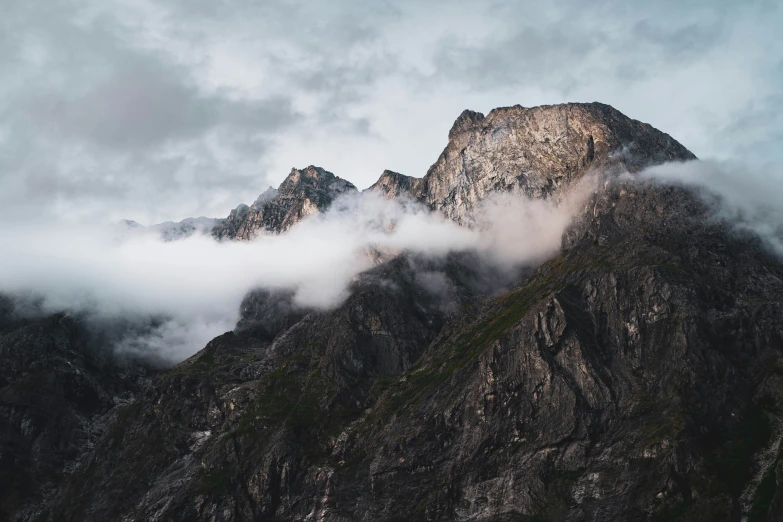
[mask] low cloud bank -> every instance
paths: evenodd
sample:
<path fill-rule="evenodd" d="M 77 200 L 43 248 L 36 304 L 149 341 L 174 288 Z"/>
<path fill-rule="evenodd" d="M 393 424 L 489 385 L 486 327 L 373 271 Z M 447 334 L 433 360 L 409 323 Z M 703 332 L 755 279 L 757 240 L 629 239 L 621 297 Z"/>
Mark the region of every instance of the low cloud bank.
<path fill-rule="evenodd" d="M 329 211 L 297 225 L 284 235 L 262 236 L 251 242 L 217 242 L 211 236 L 197 234 L 179 241 L 164 241 L 158 231 L 145 229 L 117 232 L 116 228 L 59 226 L 0 227 L 0 241 L 6 253 L 0 259 L 0 292 L 12 295 L 33 295 L 39 298 L 43 311 L 75 311 L 104 321 L 161 318 L 145 331 L 120 340 L 114 349 L 151 354 L 169 361 L 178 361 L 201 349 L 210 339 L 235 327 L 242 298 L 252 289 L 293 290 L 297 305 L 326 310 L 345 300 L 350 282 L 358 274 L 375 265 L 379 251 L 384 259 L 405 251 L 438 258 L 451 252 L 476 251 L 500 270 L 539 263 L 558 250 L 563 232 L 577 207 L 590 190 L 587 182 L 573 189 L 559 204 L 511 194 L 498 195 L 485 201 L 474 229 L 464 228 L 412 202 L 389 201 L 372 192 L 347 196 L 337 201 Z"/>
<path fill-rule="evenodd" d="M 120 325 L 110 344 L 114 350 L 144 355 L 174 363 L 198 351 L 215 336 L 233 329 L 239 318 L 240 302 L 249 291 L 258 288 L 293 291 L 295 305 L 310 309 L 327 309 L 339 305 L 346 297 L 352 279 L 375 264 L 403 252 L 438 258 L 453 252 L 475 252 L 494 275 L 540 264 L 558 251 L 564 231 L 596 186 L 596 178 L 590 177 L 573 187 L 560 201 L 531 200 L 514 193 L 497 194 L 483 202 L 473 229 L 461 227 L 413 202 L 385 200 L 376 193 L 350 194 L 336 201 L 329 211 L 299 224 L 282 236 L 262 236 L 250 242 L 217 242 L 210 235 L 198 234 L 173 242 L 156 228 L 77 227 L 64 225 L 0 226 L 0 240 L 4 253 L 0 258 L 0 294 L 26 297 L 44 312 L 67 311 L 83 314 L 105 330 Z M 783 171 L 756 169 L 732 163 L 697 161 L 651 167 L 638 175 L 643 179 L 691 187 L 713 206 L 716 217 L 758 235 L 775 251 L 783 256 Z M 422 273 L 418 280 L 428 291 L 449 286 L 439 273 Z"/>

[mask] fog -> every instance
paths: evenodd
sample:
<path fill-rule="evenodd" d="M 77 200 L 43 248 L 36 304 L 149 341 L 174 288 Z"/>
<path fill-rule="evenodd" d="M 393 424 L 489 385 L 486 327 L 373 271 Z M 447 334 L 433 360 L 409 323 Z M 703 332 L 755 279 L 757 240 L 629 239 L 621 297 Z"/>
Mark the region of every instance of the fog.
<path fill-rule="evenodd" d="M 783 171 L 774 166 L 753 166 L 737 162 L 701 161 L 692 161 L 684 163 L 670 163 L 648 168 L 640 176 L 664 183 L 681 185 L 696 190 L 713 209 L 715 218 L 728 223 L 738 229 L 756 233 L 776 254 L 783 255 Z"/>
<path fill-rule="evenodd" d="M 375 192 L 353 193 L 336 200 L 329 212 L 306 219 L 282 235 L 263 235 L 250 242 L 217 241 L 208 234 L 201 233 L 170 242 L 158 227 L 40 225 L 0 226 L 0 240 L 4 253 L 0 258 L 0 293 L 37 302 L 32 309 L 47 313 L 63 311 L 81 314 L 104 329 L 115 323 L 123 326 L 110 344 L 112 350 L 139 354 L 170 363 L 177 362 L 200 350 L 212 338 L 236 327 L 242 298 L 255 288 L 293 291 L 295 306 L 324 310 L 337 306 L 347 297 L 351 281 L 360 273 L 403 252 L 436 259 L 453 252 L 475 252 L 482 261 L 482 270 L 507 274 L 522 266 L 536 266 L 559 251 L 562 235 L 597 184 L 595 177 L 587 177 L 558 200 L 530 200 L 519 193 L 498 193 L 486 199 L 476 213 L 474 228 L 462 227 L 412 201 L 388 201 Z M 697 161 L 665 164 L 644 170 L 641 178 L 691 187 L 712 205 L 716 218 L 759 235 L 776 253 L 783 254 L 783 173 L 770 169 L 752 168 L 734 163 Z M 429 291 L 449 287 L 436 273 L 422 273 L 416 280 Z M 448 308 L 450 297 L 444 293 L 444 307 Z"/>
<path fill-rule="evenodd" d="M 99 321 L 114 319 L 125 321 L 155 317 L 160 322 L 115 343 L 114 350 L 151 354 L 174 363 L 200 350 L 212 338 L 235 327 L 241 299 L 254 288 L 293 290 L 296 305 L 317 309 L 330 309 L 345 300 L 352 279 L 378 262 L 404 252 L 439 258 L 451 252 L 476 251 L 497 271 L 540 263 L 558 250 L 563 233 L 574 211 L 593 185 L 585 181 L 558 202 L 528 199 L 518 194 L 500 194 L 486 200 L 478 212 L 475 228 L 462 227 L 412 202 L 387 200 L 373 192 L 347 195 L 336 201 L 328 212 L 308 219 L 281 235 L 263 235 L 250 242 L 218 241 L 202 233 L 177 241 L 164 241 L 159 231 L 145 228 L 50 225 L 8 226 L 0 228 L 0 241 L 6 253 L 0 258 L 0 293 L 37 297 L 44 312 L 67 311 L 81 313 Z"/>

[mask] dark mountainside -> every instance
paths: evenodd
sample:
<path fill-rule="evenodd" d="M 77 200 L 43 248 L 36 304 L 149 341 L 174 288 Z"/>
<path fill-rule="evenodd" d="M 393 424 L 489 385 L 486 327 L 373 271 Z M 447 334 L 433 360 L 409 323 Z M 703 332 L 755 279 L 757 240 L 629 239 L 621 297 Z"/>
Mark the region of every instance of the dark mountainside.
<path fill-rule="evenodd" d="M 0 438 L 0 520 L 10 520 L 15 510 L 21 520 L 29 518 L 30 511 L 21 508 L 49 497 L 59 488 L 85 452 L 92 448 L 106 429 L 118 406 L 132 402 L 157 371 L 154 365 L 128 357 L 115 357 L 105 347 L 112 344 L 111 329 L 90 324 L 82 318 L 66 314 L 44 315 L 37 311 L 35 302 L 13 302 L 0 295 Z"/>
<path fill-rule="evenodd" d="M 137 365 L 123 372 L 91 362 L 99 357 L 62 332 L 78 332 L 64 315 L 24 321 L 13 319 L 7 303 L 0 326 L 2 417 L 2 507 L 8 520 L 64 521 L 407 520 L 732 520 L 771 521 L 783 519 L 783 322 L 783 265 L 755 238 L 716 220 L 701 199 L 682 188 L 609 178 L 590 198 L 563 238 L 561 252 L 498 295 L 471 255 L 452 255 L 437 262 L 403 254 L 357 277 L 344 304 L 329 312 L 295 309 L 291 294 L 256 291 L 245 299 L 238 328 L 215 339 L 195 356 L 145 382 Z M 390 197 L 413 198 L 465 225 L 487 194 L 518 187 L 532 197 L 559 197 L 564 189 L 589 172 L 636 172 L 648 165 L 695 158 L 672 138 L 603 104 L 494 109 L 486 116 L 466 110 L 453 126 L 447 147 L 423 179 L 386 171 L 373 188 Z M 212 231 L 220 239 L 249 239 L 260 233 L 280 233 L 354 187 L 322 169 L 293 170 L 279 190 L 235 211 Z M 96 398 L 86 401 L 68 394 L 74 374 L 91 381 Z M 430 279 L 436 277 L 447 291 L 433 291 Z"/>

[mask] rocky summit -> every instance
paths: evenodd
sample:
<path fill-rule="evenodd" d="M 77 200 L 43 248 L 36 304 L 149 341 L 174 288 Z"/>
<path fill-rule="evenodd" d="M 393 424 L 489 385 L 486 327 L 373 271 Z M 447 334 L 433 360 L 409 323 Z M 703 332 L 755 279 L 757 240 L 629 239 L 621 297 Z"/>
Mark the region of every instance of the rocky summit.
<path fill-rule="evenodd" d="M 252 206 L 241 205 L 234 209 L 227 218 L 215 226 L 212 231 L 213 236 L 219 239 L 230 239 L 249 240 L 260 234 L 282 233 L 304 219 L 327 209 L 338 196 L 358 190 L 354 185 L 319 167 L 310 166 L 302 170 L 293 169 L 277 190 L 270 188 L 259 196 Z"/>
<path fill-rule="evenodd" d="M 532 198 L 557 197 L 562 189 L 580 178 L 588 171 L 620 171 L 637 172 L 647 165 L 696 159 L 694 155 L 672 138 L 648 125 L 629 118 L 610 106 L 598 103 L 586 104 L 570 104 L 524 108 L 520 106 L 494 109 L 488 115 L 466 110 L 457 119 L 449 133 L 448 145 L 422 179 L 415 179 L 386 170 L 374 187 L 392 198 L 409 197 L 419 201 L 462 224 L 469 224 L 479 202 L 493 192 L 519 189 Z"/>
<path fill-rule="evenodd" d="M 472 254 L 454 254 L 435 260 L 404 253 L 355 277 L 345 302 L 328 312 L 297 308 L 289 292 L 259 290 L 246 296 L 236 330 L 217 337 L 191 358 L 164 372 L 126 361 L 107 360 L 101 336 L 87 335 L 83 323 L 66 315 L 20 319 L 11 302 L 0 301 L 0 445 L 2 517 L 16 521 L 216 521 L 271 520 L 329 521 L 456 520 L 484 521 L 727 520 L 770 521 L 783 520 L 783 265 L 756 236 L 717 219 L 699 196 L 682 187 L 657 184 L 632 175 L 649 165 L 696 158 L 673 138 L 604 104 L 498 108 L 485 115 L 467 110 L 455 121 L 445 150 L 421 179 L 386 171 L 372 188 L 390 198 L 410 198 L 468 227 L 481 200 L 498 191 L 519 190 L 533 198 L 555 198 L 589 172 L 605 176 L 564 234 L 560 252 L 498 291 Z M 284 233 L 298 222 L 324 209 L 354 186 L 318 167 L 292 171 L 286 180 L 250 206 L 240 206 L 211 231 L 217 240 L 247 240 L 264 233 Z M 437 274 L 444 291 L 433 292 L 424 275 Z"/>

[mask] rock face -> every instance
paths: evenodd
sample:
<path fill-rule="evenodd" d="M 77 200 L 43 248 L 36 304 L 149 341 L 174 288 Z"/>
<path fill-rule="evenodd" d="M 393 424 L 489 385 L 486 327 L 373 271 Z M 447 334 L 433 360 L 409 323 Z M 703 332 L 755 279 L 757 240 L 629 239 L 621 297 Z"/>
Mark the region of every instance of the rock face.
<path fill-rule="evenodd" d="M 53 495 L 88 450 L 92 448 L 104 432 L 116 406 L 131 403 L 154 370 L 129 360 L 122 361 L 111 357 L 101 346 L 102 340 L 79 319 L 63 314 L 48 315 L 20 313 L 14 302 L 0 295 L 0 520 L 33 518 L 36 505 Z"/>
<path fill-rule="evenodd" d="M 469 224 L 479 202 L 492 193 L 499 191 L 520 190 L 531 198 L 556 197 L 560 190 L 589 171 L 626 170 L 632 173 L 652 164 L 695 159 L 694 155 L 672 138 L 647 124 L 631 119 L 608 105 L 592 103 L 588 104 L 569 104 L 528 108 L 518 106 L 494 109 L 486 117 L 480 113 L 466 110 L 457 119 L 449 133 L 448 145 L 421 180 L 386 171 L 372 188 L 381 191 L 389 197 L 405 195 L 421 202 L 462 224 Z"/>
<path fill-rule="evenodd" d="M 382 174 L 377 182 L 371 186 L 369 190 L 376 190 L 382 192 L 384 196 L 394 200 L 403 197 L 412 197 L 418 199 L 425 193 L 425 180 L 421 178 L 415 178 L 391 171 L 385 170 Z"/>
<path fill-rule="evenodd" d="M 231 239 L 248 240 L 260 234 L 279 233 L 283 232 L 302 220 L 327 209 L 335 198 L 346 193 L 356 191 L 355 186 L 350 183 L 319 167 L 310 166 L 302 170 L 293 169 L 277 190 L 271 188 L 262 194 L 252 206 L 241 205 L 234 209 L 224 221 L 216 225 L 212 233 L 217 239 Z"/>
<path fill-rule="evenodd" d="M 783 265 L 750 233 L 739 233 L 714 218 L 699 198 L 685 189 L 608 178 L 587 202 L 565 234 L 560 255 L 523 276 L 499 295 L 476 258 L 466 254 L 435 261 L 402 255 L 358 276 L 342 306 L 328 312 L 296 309 L 289 294 L 257 291 L 246 298 L 237 330 L 218 337 L 194 357 L 155 377 L 134 403 L 114 409 L 110 426 L 48 497 L 28 509 L 8 508 L 9 518 L 44 521 L 163 520 L 175 521 L 306 520 L 469 520 L 473 521 L 548 520 L 782 520 L 783 512 Z M 534 197 L 557 197 L 560 189 L 591 169 L 636 171 L 647 164 L 693 156 L 666 135 L 598 103 L 463 114 L 454 125 L 446 151 L 422 180 L 386 171 L 375 187 L 394 197 L 415 197 L 458 221 L 467 223 L 477 203 L 493 191 L 515 186 Z M 245 207 L 233 220 L 245 224 L 252 208 Z M 260 203 L 259 209 L 285 195 L 283 189 Z M 282 215 L 301 206 L 291 200 Z"/>

